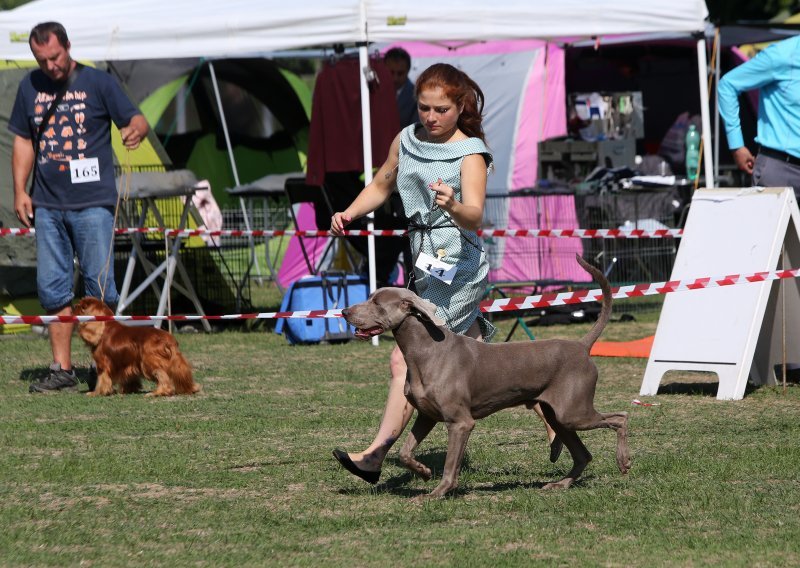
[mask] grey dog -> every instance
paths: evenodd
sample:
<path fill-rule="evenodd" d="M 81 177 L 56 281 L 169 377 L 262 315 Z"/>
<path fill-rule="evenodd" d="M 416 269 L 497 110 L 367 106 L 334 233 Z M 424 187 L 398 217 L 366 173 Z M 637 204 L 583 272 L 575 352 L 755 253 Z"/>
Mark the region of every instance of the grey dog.
<path fill-rule="evenodd" d="M 476 420 L 513 406 L 540 404 L 546 419 L 569 450 L 574 465 L 563 479 L 544 485 L 545 489 L 569 487 L 582 473 L 593 457 L 575 431 L 609 427 L 617 432 L 616 461 L 621 474 L 626 474 L 631 466 L 627 438 L 627 412 L 599 413 L 593 404 L 598 372 L 588 353 L 610 318 L 612 301 L 609 283 L 600 271 L 576 255 L 578 263 L 601 285 L 603 296 L 601 313 L 591 330 L 579 341 L 559 339 L 490 344 L 451 332 L 435 314 L 435 306 L 403 288 L 380 288 L 364 302 L 342 310 L 345 319 L 356 328 L 358 337 L 366 338 L 391 330 L 408 366 L 405 396 L 418 411 L 418 416 L 400 452 L 400 461 L 409 469 L 427 481 L 432 477 L 431 470 L 414 458 L 413 452 L 438 422 L 445 422 L 448 433 L 447 453 L 442 481 L 428 496 L 438 498 L 455 489 L 466 445 Z"/>

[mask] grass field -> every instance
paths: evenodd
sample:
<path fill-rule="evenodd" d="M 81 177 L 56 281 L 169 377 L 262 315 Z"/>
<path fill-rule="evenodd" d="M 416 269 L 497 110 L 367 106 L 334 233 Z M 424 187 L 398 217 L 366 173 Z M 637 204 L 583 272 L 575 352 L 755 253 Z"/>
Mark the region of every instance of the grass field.
<path fill-rule="evenodd" d="M 79 394 L 30 395 L 27 383 L 41 375 L 49 359 L 48 343 L 39 336 L 0 337 L 0 566 L 798 566 L 800 562 L 800 387 L 751 389 L 743 401 L 717 402 L 713 375 L 668 374 L 653 407 L 634 406 L 646 361 L 637 359 L 596 359 L 601 373 L 595 405 L 603 411 L 628 410 L 633 470 L 623 478 L 614 465 L 614 433 L 600 429 L 581 436 L 595 458 L 578 484 L 567 491 L 543 492 L 540 486 L 565 474 L 570 462 L 566 453 L 555 466 L 549 462 L 544 430 L 531 412 L 521 408 L 503 411 L 478 423 L 470 440 L 457 492 L 444 500 L 416 504 L 410 498 L 431 491 L 442 472 L 445 446 L 444 427 L 437 427 L 418 455 L 435 470 L 435 480 L 424 484 L 396 464 L 396 448 L 385 465 L 381 482 L 374 488 L 344 472 L 330 455 L 332 448 L 360 449 L 370 440 L 381 415 L 392 341 L 387 335 L 378 348 L 366 343 L 293 347 L 264 327 L 258 331 L 179 335 L 179 340 L 204 390 L 198 396 L 153 400 L 136 395 L 92 399 Z M 655 332 L 655 317 L 644 320 L 610 324 L 603 339 L 635 339 Z M 533 328 L 539 337 L 580 337 L 587 325 Z M 76 338 L 74 350 L 79 366 L 88 365 L 89 355 Z"/>

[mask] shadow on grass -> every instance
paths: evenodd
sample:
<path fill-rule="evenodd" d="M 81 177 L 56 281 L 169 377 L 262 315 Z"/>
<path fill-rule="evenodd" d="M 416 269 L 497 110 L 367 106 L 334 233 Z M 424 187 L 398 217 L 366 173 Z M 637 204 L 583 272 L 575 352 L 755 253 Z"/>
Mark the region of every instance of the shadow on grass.
<path fill-rule="evenodd" d="M 410 471 L 405 471 L 397 475 L 382 480 L 374 486 L 376 491 L 387 493 L 401 497 L 412 498 L 427 495 L 441 482 L 446 456 L 446 451 L 431 451 L 415 456 L 418 460 L 431 469 L 433 477 L 423 487 L 411 486 L 412 482 L 419 477 Z M 545 479 L 538 481 L 506 481 L 491 483 L 482 482 L 480 485 L 460 484 L 455 490 L 447 494 L 446 498 L 461 497 L 477 492 L 488 493 L 511 491 L 519 489 L 530 490 L 541 490 L 546 484 L 562 479 L 568 470 L 568 466 L 561 468 L 555 465 L 551 475 L 547 475 Z M 341 495 L 358 495 L 364 493 L 364 486 L 343 488 L 337 492 Z M 470 466 L 468 454 L 464 456 L 461 469 L 462 474 L 466 472 L 487 473 Z M 579 487 L 594 478 L 592 474 L 587 474 L 576 480 L 572 487 Z M 404 467 L 397 459 L 396 465 Z M 514 475 L 511 473 L 501 473 L 505 475 Z"/>
<path fill-rule="evenodd" d="M 684 383 L 678 382 L 670 383 L 659 386 L 658 391 L 658 395 L 698 395 L 712 397 L 716 397 L 719 385 L 720 383 L 716 382 L 694 383 Z M 747 383 L 744 394 L 746 396 L 758 390 L 761 386 Z"/>

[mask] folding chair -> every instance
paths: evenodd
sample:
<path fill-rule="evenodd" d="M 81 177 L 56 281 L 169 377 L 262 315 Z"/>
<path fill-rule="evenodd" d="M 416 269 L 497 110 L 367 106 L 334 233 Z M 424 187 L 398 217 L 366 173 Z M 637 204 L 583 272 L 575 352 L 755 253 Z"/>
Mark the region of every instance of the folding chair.
<path fill-rule="evenodd" d="M 290 205 L 289 210 L 295 227 L 299 230 L 313 230 L 309 227 L 301 227 L 293 206 L 308 202 L 314 207 L 315 215 L 315 230 L 328 230 L 330 226 L 330 220 L 334 212 L 328 196 L 323 186 L 306 185 L 304 177 L 286 178 L 284 189 Z M 334 248 L 337 243 L 341 242 L 352 271 L 355 271 L 357 265 L 350 250 L 346 247 L 346 241 L 339 238 L 331 238 L 321 255 L 317 256 L 312 260 L 306 247 L 304 240 L 310 237 L 298 237 L 298 241 L 310 274 L 318 275 L 322 264 L 329 253 L 335 252 Z"/>
<path fill-rule="evenodd" d="M 160 229 L 174 228 L 180 231 L 186 228 L 190 213 L 198 222 L 202 220 L 193 205 L 191 197 L 197 190 L 197 179 L 190 170 L 178 170 L 169 172 L 132 172 L 128 194 L 132 202 L 137 204 L 132 211 L 127 211 L 125 206 L 120 208 L 120 221 L 125 228 L 144 228 L 150 214 L 152 216 Z M 201 302 L 180 257 L 182 236 L 163 237 L 166 249 L 164 260 L 157 264 L 149 260 L 144 250 L 147 239 L 142 234 L 134 233 L 131 237 L 132 247 L 121 289 L 116 312 L 119 316 L 150 286 L 154 291 L 159 303 L 156 315 L 165 315 L 171 287 L 175 289 L 191 301 L 199 315 L 205 315 Z M 179 220 L 176 226 L 168 227 L 159 208 L 159 200 L 184 197 Z M 131 289 L 135 266 L 138 261 L 148 276 L 132 292 Z M 200 321 L 206 331 L 212 331 L 209 322 L 204 319 Z M 157 278 L 164 279 L 160 290 L 156 283 Z M 139 209 L 138 218 L 134 223 L 135 209 Z M 162 321 L 155 322 L 155 327 L 161 327 Z"/>

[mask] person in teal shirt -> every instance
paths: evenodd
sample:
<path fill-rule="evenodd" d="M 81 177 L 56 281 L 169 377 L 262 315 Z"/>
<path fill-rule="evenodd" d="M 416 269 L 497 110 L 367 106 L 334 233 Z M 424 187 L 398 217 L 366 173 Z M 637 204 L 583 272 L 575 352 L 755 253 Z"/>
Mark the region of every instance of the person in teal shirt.
<path fill-rule="evenodd" d="M 720 115 L 724 121 L 729 148 L 739 169 L 753 176 L 753 184 L 761 186 L 789 186 L 795 189 L 796 195 L 800 189 L 800 35 L 773 44 L 748 61 L 726 73 L 720 82 L 718 89 Z M 756 158 L 745 145 L 741 128 L 739 99 L 740 93 L 759 88 L 759 103 L 756 141 L 759 146 Z"/>

